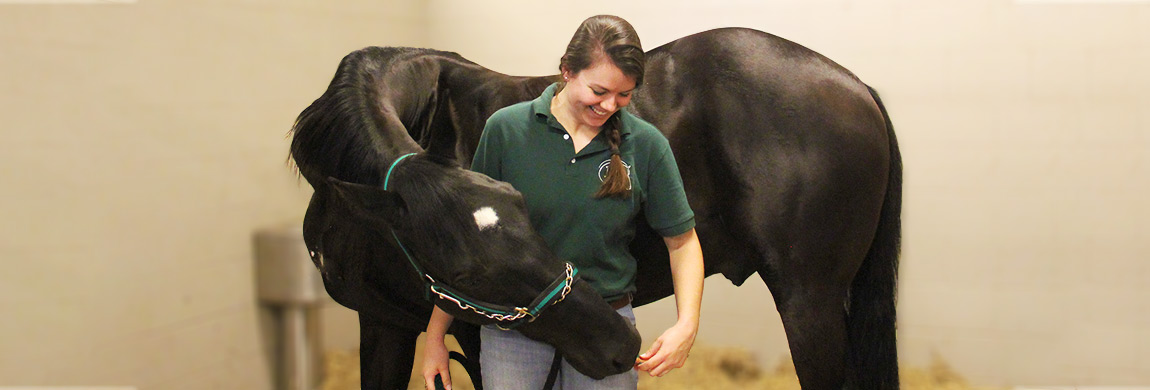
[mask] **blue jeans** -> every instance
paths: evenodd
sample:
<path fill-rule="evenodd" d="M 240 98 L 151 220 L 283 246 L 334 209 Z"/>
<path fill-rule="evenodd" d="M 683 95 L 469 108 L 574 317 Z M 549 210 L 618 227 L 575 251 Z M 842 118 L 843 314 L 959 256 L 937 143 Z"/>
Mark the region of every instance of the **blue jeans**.
<path fill-rule="evenodd" d="M 506 331 L 492 325 L 481 327 L 481 349 L 480 360 L 482 369 L 483 387 L 490 390 L 540 390 L 545 383 L 554 358 L 555 349 L 548 344 L 530 339 L 515 330 Z M 564 360 L 555 384 L 555 389 L 577 390 L 592 389 L 615 390 L 633 390 L 637 388 L 638 374 L 635 369 L 599 380 L 595 380 L 578 372 Z M 635 324 L 635 318 L 631 304 L 616 311 Z"/>

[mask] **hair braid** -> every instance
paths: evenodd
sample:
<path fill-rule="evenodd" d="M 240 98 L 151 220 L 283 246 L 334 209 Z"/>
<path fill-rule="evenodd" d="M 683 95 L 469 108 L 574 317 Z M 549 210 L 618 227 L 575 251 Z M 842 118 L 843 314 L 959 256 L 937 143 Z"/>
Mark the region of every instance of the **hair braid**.
<path fill-rule="evenodd" d="M 597 193 L 593 196 L 597 198 L 610 197 L 625 198 L 631 196 L 631 184 L 628 170 L 623 164 L 620 151 L 621 135 L 619 128 L 620 123 L 619 114 L 617 113 L 610 117 L 604 125 L 602 130 L 607 132 L 606 136 L 610 146 L 611 154 L 611 158 L 606 177 Z"/>

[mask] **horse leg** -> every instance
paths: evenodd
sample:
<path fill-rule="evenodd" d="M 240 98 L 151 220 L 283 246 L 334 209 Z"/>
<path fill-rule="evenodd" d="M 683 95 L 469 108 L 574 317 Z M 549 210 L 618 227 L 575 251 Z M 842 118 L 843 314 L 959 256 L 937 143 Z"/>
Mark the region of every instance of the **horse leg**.
<path fill-rule="evenodd" d="M 782 286 L 768 284 L 780 314 L 799 381 L 803 390 L 836 390 L 844 388 L 847 376 L 847 348 L 848 338 L 844 301 L 846 289 L 832 289 L 819 286 L 799 286 L 792 283 L 786 283 Z M 764 280 L 768 280 L 764 273 Z"/>
<path fill-rule="evenodd" d="M 360 313 L 359 318 L 361 338 L 360 352 L 361 376 L 361 389 L 403 389 L 407 388 L 412 372 L 416 340 L 420 332 L 401 328 L 385 323 L 382 319 L 366 314 Z"/>

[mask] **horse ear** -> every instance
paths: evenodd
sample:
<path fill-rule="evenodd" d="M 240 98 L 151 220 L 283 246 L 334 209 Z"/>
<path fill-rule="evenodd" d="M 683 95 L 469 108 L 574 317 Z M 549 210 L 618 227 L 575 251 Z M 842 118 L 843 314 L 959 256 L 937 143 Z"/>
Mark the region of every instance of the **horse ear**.
<path fill-rule="evenodd" d="M 341 181 L 335 178 L 330 177 L 326 180 L 334 188 L 337 195 L 352 213 L 359 217 L 369 220 L 380 221 L 391 225 L 401 217 L 406 211 L 406 204 L 397 192 L 385 190 L 379 187 Z"/>

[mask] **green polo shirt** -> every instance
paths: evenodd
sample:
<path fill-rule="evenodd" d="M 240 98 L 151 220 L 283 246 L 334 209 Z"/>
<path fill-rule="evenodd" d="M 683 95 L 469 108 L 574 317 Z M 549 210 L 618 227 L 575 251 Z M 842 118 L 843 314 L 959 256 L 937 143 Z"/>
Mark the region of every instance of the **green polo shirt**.
<path fill-rule="evenodd" d="M 621 111 L 620 152 L 632 182 L 632 192 L 629 198 L 593 198 L 606 174 L 611 155 L 606 135 L 602 132 L 576 154 L 572 140 L 549 109 L 557 85 L 551 85 L 536 100 L 519 103 L 499 110 L 488 119 L 475 154 L 471 169 L 510 184 L 523 194 L 532 225 L 560 258 L 577 266 L 580 275 L 608 300 L 615 299 L 635 290 L 636 262 L 627 248 L 634 237 L 638 213 L 642 212 L 651 227 L 665 238 L 682 234 L 694 227 L 694 215 L 688 204 L 679 171 L 667 140 L 654 126 L 624 110 Z"/>

